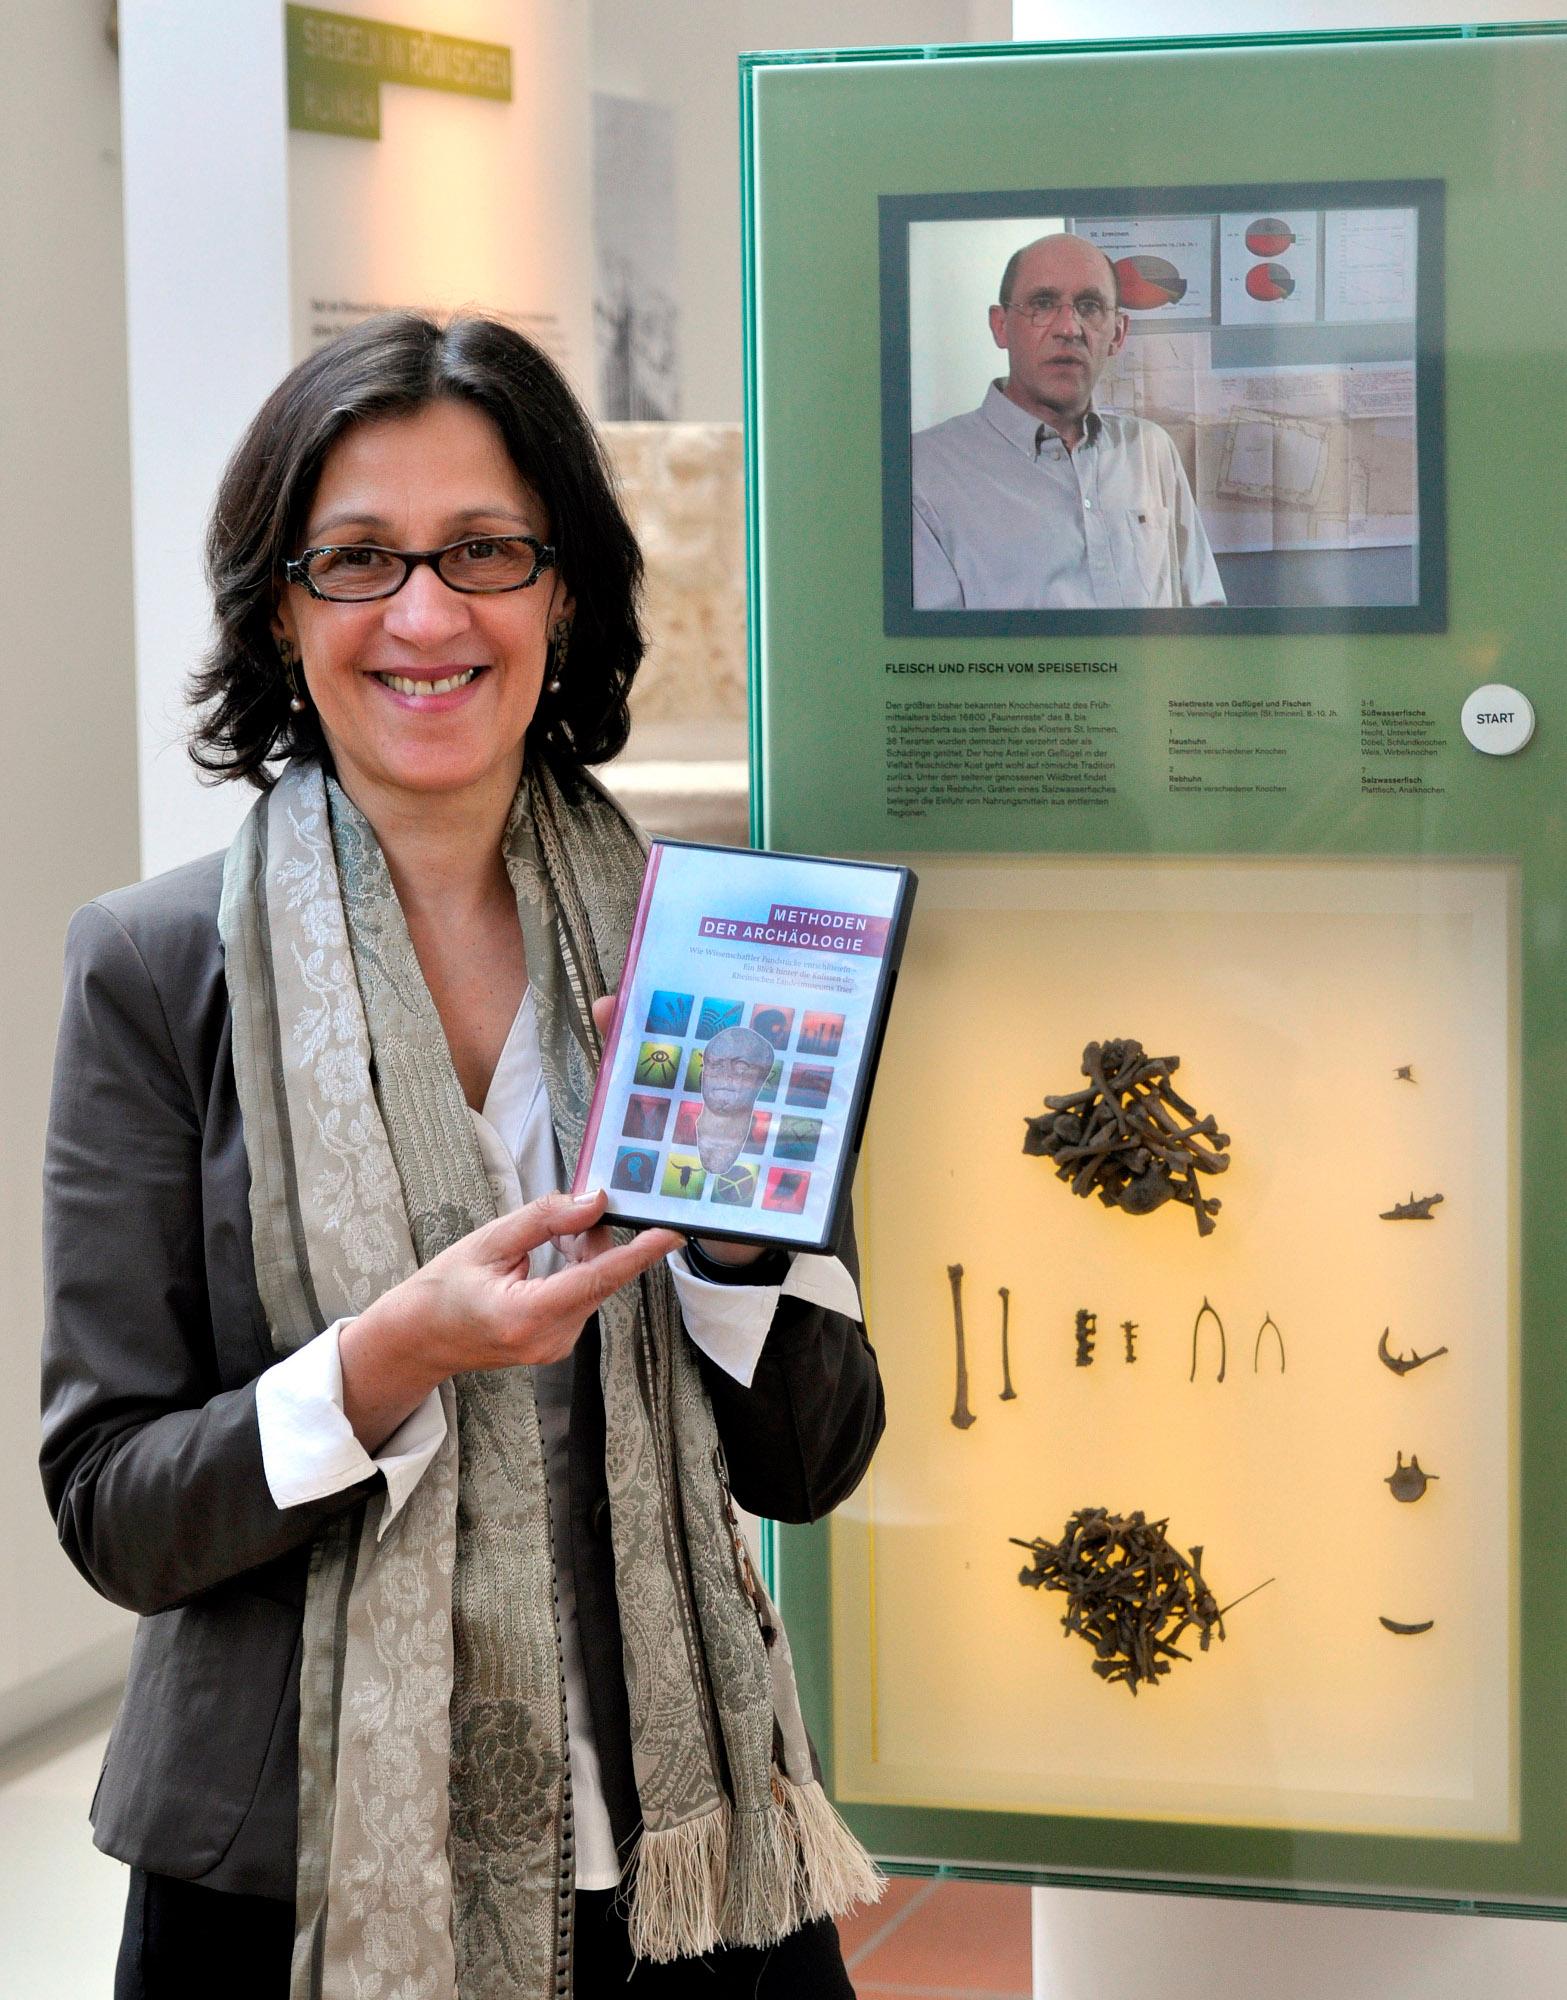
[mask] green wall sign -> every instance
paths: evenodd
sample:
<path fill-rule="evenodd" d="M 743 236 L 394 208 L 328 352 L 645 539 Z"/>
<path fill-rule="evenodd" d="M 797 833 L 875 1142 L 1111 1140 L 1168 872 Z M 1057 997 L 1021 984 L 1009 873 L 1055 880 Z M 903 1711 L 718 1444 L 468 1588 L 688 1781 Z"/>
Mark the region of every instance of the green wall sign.
<path fill-rule="evenodd" d="M 289 129 L 373 140 L 380 138 L 380 85 L 389 82 L 504 102 L 512 99 L 512 61 L 510 48 L 293 4 L 285 6 Z"/>

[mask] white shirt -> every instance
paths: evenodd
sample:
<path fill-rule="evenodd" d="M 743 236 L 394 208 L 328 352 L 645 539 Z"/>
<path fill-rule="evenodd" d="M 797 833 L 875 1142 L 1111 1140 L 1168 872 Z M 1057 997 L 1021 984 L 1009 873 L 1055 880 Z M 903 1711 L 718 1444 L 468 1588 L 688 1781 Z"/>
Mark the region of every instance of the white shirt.
<path fill-rule="evenodd" d="M 913 439 L 913 597 L 915 609 L 1105 609 L 1224 604 L 1224 590 L 1184 469 L 1170 437 L 1157 424 L 1111 412 L 1088 411 L 1081 442 L 1071 451 L 1053 428 L 1013 403 L 994 382 L 980 407 L 916 434 Z"/>
<path fill-rule="evenodd" d="M 346 1321 L 339 1321 L 265 1372 L 257 1382 L 257 1409 L 264 1468 L 270 1492 L 280 1509 L 323 1498 L 380 1471 L 388 1491 L 379 1532 L 384 1533 L 423 1476 L 445 1436 L 445 1417 L 435 1390 L 371 1456 L 357 1440 L 345 1416 L 338 1336 Z M 621 1874 L 594 1745 L 565 1528 L 569 1496 L 567 1455 L 572 1359 L 533 1369 L 554 1535 L 579 1889 L 610 1889 Z M 540 1063 L 532 987 L 525 993 L 493 1075 L 482 1113 L 469 1112 L 499 1214 L 564 1184 Z M 861 1307 L 853 1280 L 837 1258 L 797 1254 L 781 1285 L 728 1286 L 705 1282 L 690 1270 L 681 1251 L 668 1258 L 688 1335 L 712 1361 L 749 1387 L 780 1295 L 787 1293 L 857 1318 Z M 545 1277 L 562 1262 L 552 1243 L 531 1254 L 530 1274 Z"/>

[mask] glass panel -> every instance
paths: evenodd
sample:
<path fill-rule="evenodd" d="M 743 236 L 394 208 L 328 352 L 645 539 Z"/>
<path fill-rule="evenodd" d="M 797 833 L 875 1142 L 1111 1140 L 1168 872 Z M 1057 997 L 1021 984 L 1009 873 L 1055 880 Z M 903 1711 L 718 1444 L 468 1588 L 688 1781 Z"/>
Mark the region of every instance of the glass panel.
<path fill-rule="evenodd" d="M 1567 1000 L 1562 741 L 1551 703 L 1562 618 L 1559 315 L 1548 253 L 1567 219 L 1567 33 L 1537 28 L 751 59 L 744 71 L 754 836 L 777 848 L 907 859 L 922 879 L 864 1158 L 858 1207 L 867 1307 L 888 1383 L 889 1430 L 869 1479 L 829 1526 L 778 1532 L 775 1571 L 826 1776 L 850 1821 L 893 1864 L 1342 1900 L 1567 1912 L 1567 1744 L 1555 1722 L 1567 1607 L 1554 1526 L 1567 1508 L 1567 1426 L 1557 1393 Z M 1096 1573 L 1065 1590 L 1021 1588 L 1020 1571 L 1069 1563 L 1069 1524 L 1091 1508 L 1133 1518 L 1115 1540 L 1117 1600 Z M 1090 1047 L 1123 1037 L 1180 1066 L 1103 1091 Z M 1154 1573 L 1202 1614 L 1166 1656 L 1146 1585 Z M 1110 281 L 1123 315 L 1106 324 L 1065 304 Z M 1171 1669 L 1128 1693 L 1129 1658 Z M 1105 1648 L 1060 1627 L 1072 1608 Z"/>

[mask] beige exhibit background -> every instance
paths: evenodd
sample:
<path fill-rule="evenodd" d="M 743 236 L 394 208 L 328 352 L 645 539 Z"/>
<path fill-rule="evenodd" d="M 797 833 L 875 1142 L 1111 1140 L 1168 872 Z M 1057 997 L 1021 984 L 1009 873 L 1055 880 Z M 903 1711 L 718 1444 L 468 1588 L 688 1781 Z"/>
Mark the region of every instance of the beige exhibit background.
<path fill-rule="evenodd" d="M 889 1429 L 867 1486 L 835 1519 L 833 1538 L 836 1785 L 846 1799 L 1502 1837 L 1514 1828 L 1515 1038 L 1511 876 L 1500 864 L 1071 862 L 1006 859 L 916 861 L 922 883 L 861 1174 L 868 1306 L 887 1383 Z M 1168 1518 L 1175 1543 L 1205 1547 L 1204 1570 L 1222 1605 L 1275 1578 L 1231 1616 L 1228 1638 L 1137 1698 L 1094 1677 L 1088 1645 L 1060 1631 L 1061 1598 L 1020 1588 L 1014 1536 L 1052 1536 L 1084 1504 Z M 1182 1204 L 1137 1219 L 1073 1197 L 1045 1160 L 1022 1156 L 1023 1117 L 1076 1086 L 1084 1043 L 1119 1034 L 1182 1059 L 1175 1086 L 1232 1136 L 1233 1167 L 1205 1184 L 1224 1204 L 1208 1239 Z M 973 1428 L 955 1429 L 951 1263 L 962 1263 Z M 1383 1481 L 1400 1451 L 1439 1477 L 1417 1504 L 1398 1504 Z M 1211 1319 L 1190 1383 L 1193 1320 L 1206 1297 L 1224 1319 L 1228 1367 L 1222 1385 Z M 1449 1346 L 1449 1355 L 1401 1378 L 1377 1362 L 1382 1327 L 1396 1352 Z M 1001 1402 L 999 1286 L 1010 1287 L 1013 1402 Z M 1395 1200 L 1442 1191 L 1432 1222 L 1381 1221 Z M 1099 1315 L 1093 1366 L 1075 1365 L 1074 1313 Z M 1269 1313 L 1284 1334 L 1287 1372 L 1269 1335 L 1254 1372 L 1256 1334 Z M 1422 1637 L 1390 1636 L 1381 1615 L 1437 1625 Z M 1120 1322 L 1137 1322 L 1137 1362 L 1125 1363 Z"/>

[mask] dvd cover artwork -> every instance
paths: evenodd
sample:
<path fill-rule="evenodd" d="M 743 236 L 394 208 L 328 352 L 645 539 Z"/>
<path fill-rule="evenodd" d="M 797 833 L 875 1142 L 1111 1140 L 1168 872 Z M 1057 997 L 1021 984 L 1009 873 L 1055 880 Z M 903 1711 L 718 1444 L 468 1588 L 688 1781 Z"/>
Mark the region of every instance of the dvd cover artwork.
<path fill-rule="evenodd" d="M 615 1220 L 663 1223 L 701 1233 L 793 1246 L 828 1247 L 842 1226 L 854 1153 L 914 890 L 914 876 L 903 868 L 655 841 L 575 1182 L 578 1189 L 604 1185 Z"/>

